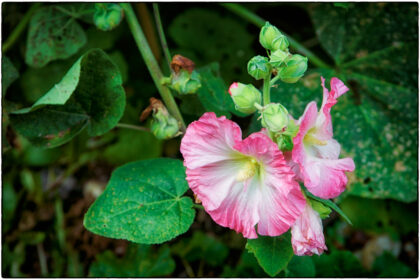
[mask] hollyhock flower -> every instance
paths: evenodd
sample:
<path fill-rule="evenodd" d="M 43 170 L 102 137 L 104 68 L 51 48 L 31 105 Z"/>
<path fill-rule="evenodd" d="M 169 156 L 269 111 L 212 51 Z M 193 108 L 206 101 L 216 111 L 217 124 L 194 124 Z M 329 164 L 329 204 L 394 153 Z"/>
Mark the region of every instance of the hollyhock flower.
<path fill-rule="evenodd" d="M 293 174 L 287 165 L 281 152 L 276 145 L 268 136 L 261 132 L 254 133 L 242 141 L 241 128 L 235 123 L 223 117 L 217 118 L 213 112 L 205 114 L 197 121 L 190 124 L 182 141 L 180 150 L 183 155 L 189 185 L 205 209 L 216 223 L 242 233 L 245 238 L 256 238 L 260 235 L 277 236 L 287 231 L 301 214 L 305 205 L 305 199 L 297 182 L 293 181 Z"/>
<path fill-rule="evenodd" d="M 322 254 L 324 250 L 327 250 L 323 233 L 322 221 L 318 213 L 307 203 L 304 210 L 301 215 L 296 221 L 291 230 L 292 238 L 291 240 L 293 249 L 295 254 L 296 255 L 300 256 L 317 254 L 318 255 Z"/>
<path fill-rule="evenodd" d="M 325 88 L 325 79 L 321 77 L 323 89 L 323 100 L 320 112 L 318 112 L 316 103 L 312 102 L 307 105 L 303 115 L 298 122 L 300 126 L 299 131 L 293 141 L 292 159 L 299 167 L 296 173 L 299 179 L 303 180 L 304 184 L 311 193 L 317 196 L 325 199 L 334 198 L 344 191 L 347 183 L 346 171 L 353 171 L 355 167 L 353 159 L 349 158 L 339 159 L 340 149 L 340 144 L 332 138 L 333 134 L 330 111 L 332 106 L 337 102 L 337 98 L 349 90 L 338 78 L 332 78 L 331 83 L 331 91 Z"/>

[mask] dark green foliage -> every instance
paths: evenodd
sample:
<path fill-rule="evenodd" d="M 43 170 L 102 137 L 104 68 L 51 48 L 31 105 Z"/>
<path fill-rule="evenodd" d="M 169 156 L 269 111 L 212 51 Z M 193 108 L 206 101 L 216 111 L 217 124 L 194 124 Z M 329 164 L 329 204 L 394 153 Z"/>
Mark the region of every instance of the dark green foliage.
<path fill-rule="evenodd" d="M 119 258 L 110 251 L 106 251 L 96 257 L 97 260 L 89 267 L 89 277 L 162 277 L 171 274 L 175 268 L 175 263 L 170 255 L 170 251 L 168 247 L 161 247 L 157 252 L 149 245 L 139 245 L 131 244 L 123 258 Z"/>
<path fill-rule="evenodd" d="M 35 145 L 52 148 L 65 143 L 78 134 L 83 128 L 87 127 L 89 135 L 94 136 L 100 135 L 108 131 L 116 125 L 124 112 L 125 104 L 125 94 L 121 85 L 122 81 L 118 69 L 103 51 L 96 49 L 85 54 L 74 64 L 61 81 L 52 88 L 31 107 L 14 112 L 10 115 L 11 123 L 16 130 Z"/>
<path fill-rule="evenodd" d="M 316 277 L 365 277 L 370 276 L 361 265 L 358 259 L 349 251 L 334 251 L 328 255 L 324 254 L 320 256 L 313 256 L 312 259 L 314 261 L 316 268 Z"/>

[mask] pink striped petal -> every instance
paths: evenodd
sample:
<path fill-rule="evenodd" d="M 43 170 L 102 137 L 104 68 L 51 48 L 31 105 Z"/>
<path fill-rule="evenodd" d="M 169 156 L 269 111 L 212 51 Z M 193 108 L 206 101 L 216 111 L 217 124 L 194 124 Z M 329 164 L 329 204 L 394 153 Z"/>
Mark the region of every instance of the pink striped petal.
<path fill-rule="evenodd" d="M 247 238 L 257 238 L 257 232 L 262 235 L 278 236 L 288 230 L 304 209 L 305 201 L 298 184 L 293 179 L 293 174 L 275 143 L 264 133 L 254 133 L 244 140 L 241 139 L 241 131 L 237 125 L 223 117 L 217 118 L 214 113 L 207 113 L 189 126 L 181 144 L 181 151 L 184 157 L 184 164 L 187 168 L 187 180 L 190 187 L 201 201 L 205 209 L 216 223 L 242 233 Z"/>

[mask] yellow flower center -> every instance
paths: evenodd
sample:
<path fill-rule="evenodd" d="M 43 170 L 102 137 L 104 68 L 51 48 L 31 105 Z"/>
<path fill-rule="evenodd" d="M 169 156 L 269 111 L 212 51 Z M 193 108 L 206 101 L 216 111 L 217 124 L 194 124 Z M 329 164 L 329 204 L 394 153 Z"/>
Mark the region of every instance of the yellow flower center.
<path fill-rule="evenodd" d="M 242 168 L 240 170 L 237 174 L 236 179 L 239 181 L 245 181 L 249 179 L 254 176 L 257 172 L 259 173 L 260 164 L 253 158 L 247 158 L 243 164 Z"/>
<path fill-rule="evenodd" d="M 314 136 L 315 130 L 315 128 L 311 128 L 304 137 L 303 142 L 307 145 L 317 145 L 322 146 L 327 144 L 327 141 L 323 140 L 320 140 Z"/>

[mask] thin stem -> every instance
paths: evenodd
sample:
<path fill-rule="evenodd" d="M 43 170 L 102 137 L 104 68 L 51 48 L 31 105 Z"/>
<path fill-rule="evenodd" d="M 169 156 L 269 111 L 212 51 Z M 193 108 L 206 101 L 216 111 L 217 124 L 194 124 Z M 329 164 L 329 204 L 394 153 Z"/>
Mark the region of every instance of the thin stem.
<path fill-rule="evenodd" d="M 197 204 L 193 204 L 193 208 L 194 206 L 195 208 L 204 210 L 204 207 L 201 205 Z"/>
<path fill-rule="evenodd" d="M 25 29 L 27 24 L 28 24 L 33 14 L 37 9 L 37 8 L 41 6 L 41 3 L 35 3 L 26 13 L 22 19 L 12 32 L 11 34 L 4 43 L 2 47 L 2 52 L 4 53 L 10 49 Z"/>
<path fill-rule="evenodd" d="M 38 243 L 40 244 L 37 244 L 37 251 L 40 264 L 41 270 L 41 276 L 43 277 L 47 277 L 48 275 L 48 270 L 47 261 L 44 249 L 42 243 Z"/>
<path fill-rule="evenodd" d="M 176 118 L 180 124 L 182 131 L 185 131 L 185 124 L 181 114 L 177 105 L 169 89 L 161 84 L 161 79 L 163 75 L 145 37 L 140 25 L 139 24 L 135 14 L 130 4 L 128 3 L 121 3 L 120 5 L 122 6 L 125 12 L 127 21 L 132 34 L 140 52 L 146 64 L 150 74 L 170 114 Z"/>
<path fill-rule="evenodd" d="M 234 3 L 222 3 L 221 5 L 241 17 L 247 20 L 255 25 L 259 27 L 263 27 L 266 21 L 257 15 L 238 4 Z M 310 61 L 312 63 L 318 67 L 327 68 L 332 68 L 329 65 L 313 53 L 289 35 L 282 31 L 281 32 L 286 35 L 289 41 L 291 47 L 300 53 L 304 54 Z"/>
<path fill-rule="evenodd" d="M 170 69 L 171 61 L 171 56 L 167 43 L 162 24 L 160 16 L 158 4 L 157 3 L 153 3 L 153 9 L 156 23 L 157 29 L 161 43 L 162 47 L 168 66 L 169 70 Z"/>
<path fill-rule="evenodd" d="M 271 79 L 270 83 L 270 87 L 274 85 L 275 85 L 276 82 L 280 79 L 280 75 L 278 74 L 272 79 Z"/>
<path fill-rule="evenodd" d="M 263 90 L 263 105 L 265 106 L 270 103 L 270 81 L 271 75 L 269 75 L 264 79 Z"/>
<path fill-rule="evenodd" d="M 185 268 L 185 270 L 187 274 L 190 278 L 195 278 L 195 275 L 192 268 L 188 262 L 183 258 L 181 258 L 181 260 Z"/>
<path fill-rule="evenodd" d="M 129 129 L 141 131 L 150 131 L 150 129 L 149 128 L 135 125 L 128 124 L 122 123 L 118 123 L 116 126 L 116 127 Z"/>

